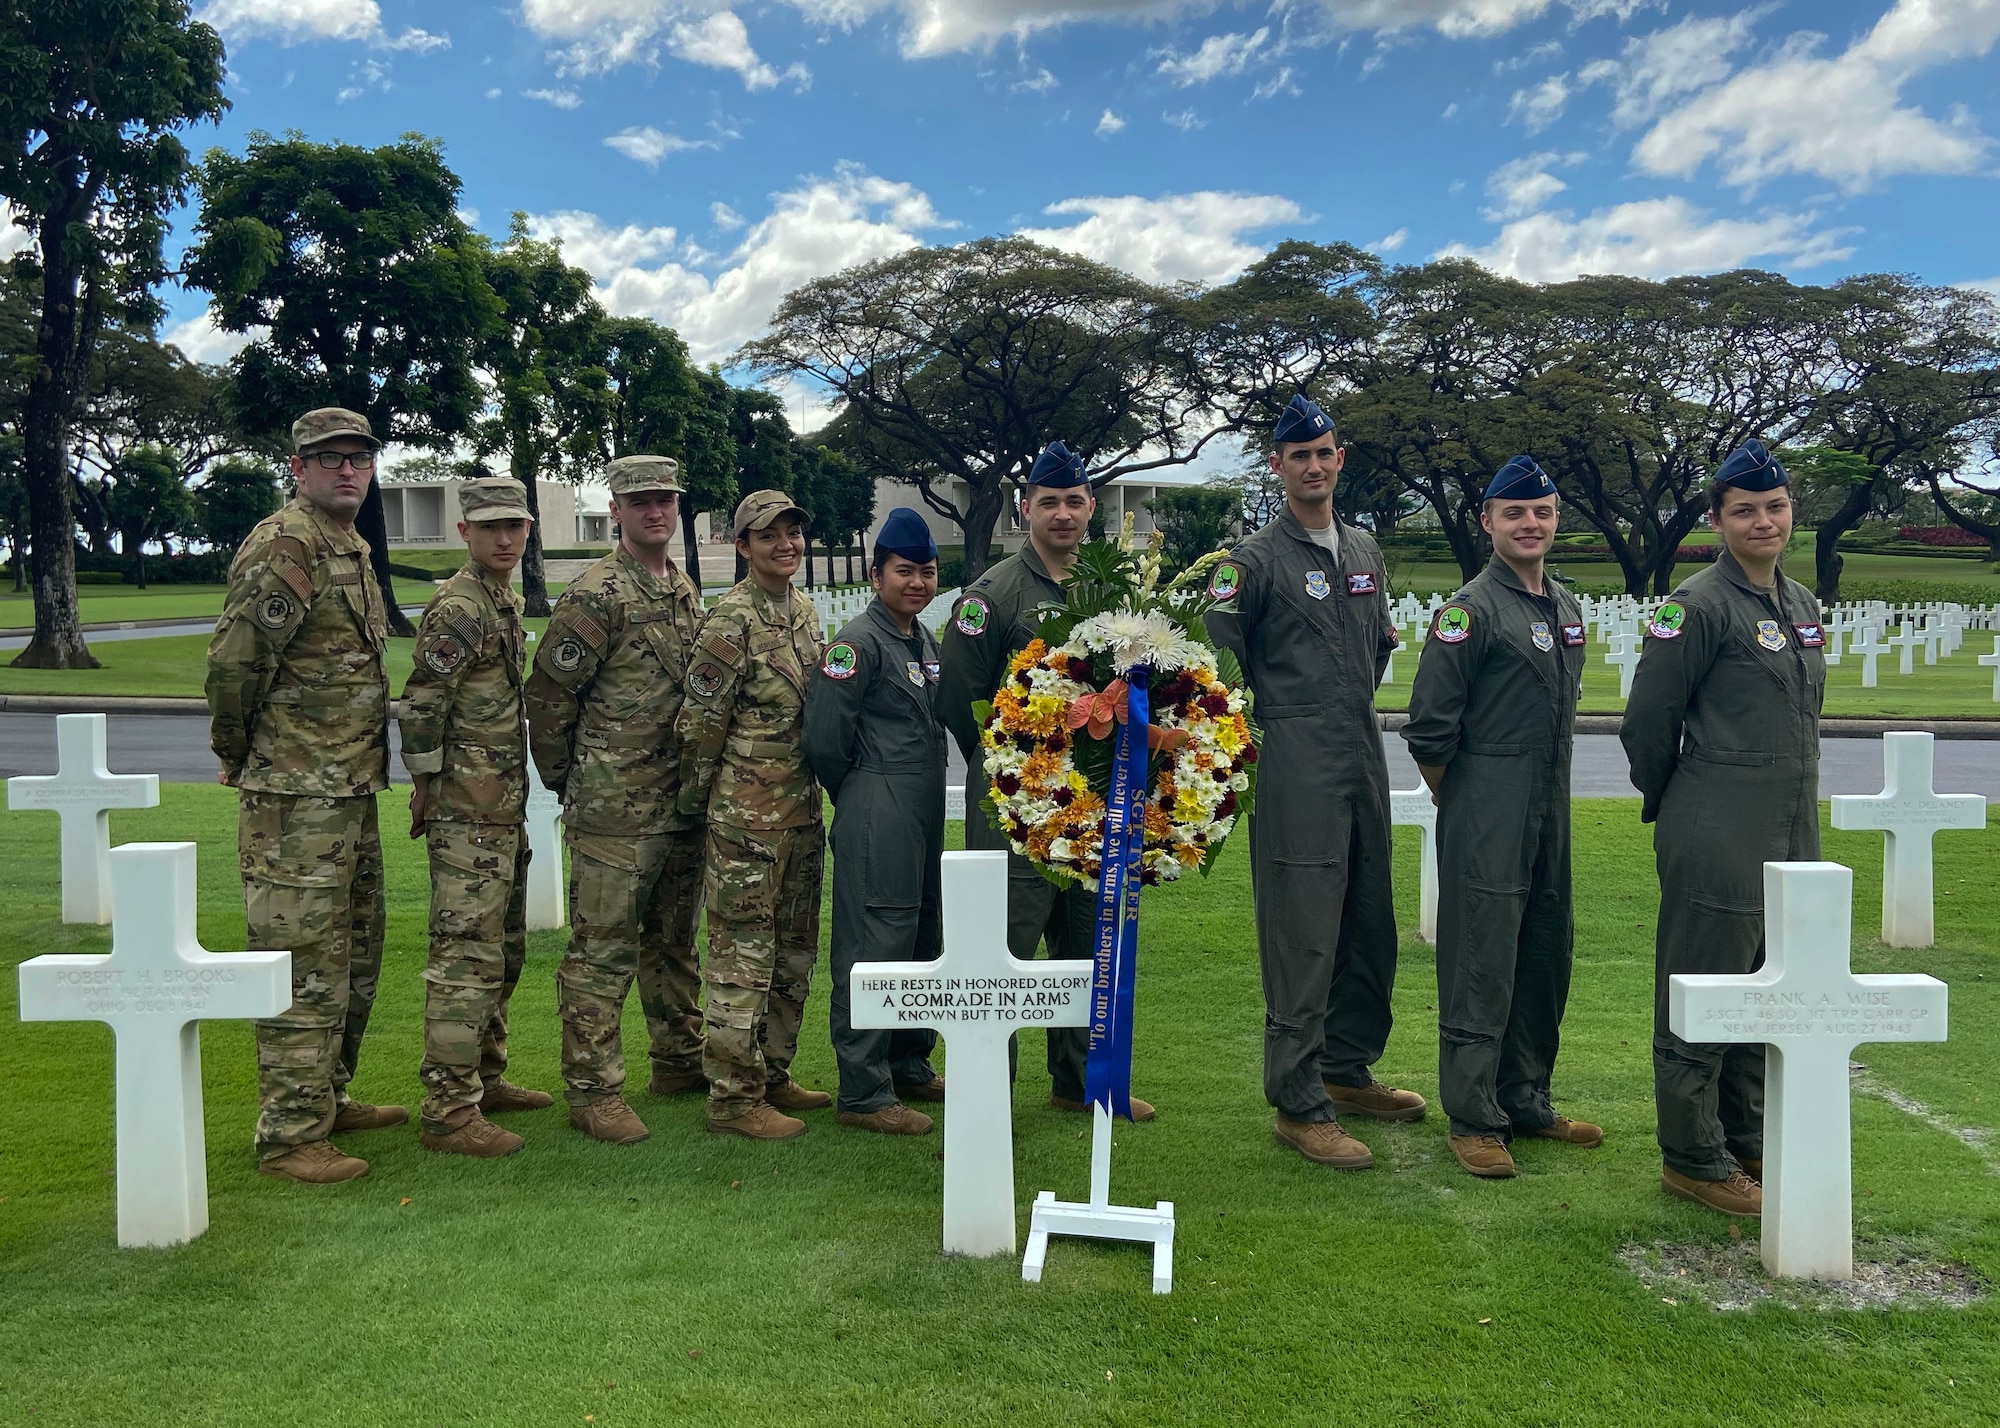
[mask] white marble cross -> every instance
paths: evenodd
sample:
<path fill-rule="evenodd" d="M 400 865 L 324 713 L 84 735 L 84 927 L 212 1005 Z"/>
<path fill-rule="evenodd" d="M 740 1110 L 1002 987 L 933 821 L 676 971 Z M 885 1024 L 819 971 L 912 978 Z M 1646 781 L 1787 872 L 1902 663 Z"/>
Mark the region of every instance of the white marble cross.
<path fill-rule="evenodd" d="M 850 974 L 850 1022 L 856 1029 L 931 1028 L 943 1034 L 947 1044 L 944 1140 L 943 1252 L 976 1256 L 1011 1254 L 1017 1249 L 1008 1040 L 1020 1029 L 1085 1026 L 1094 965 L 1089 961 L 1023 961 L 1012 958 L 1007 945 L 1007 855 L 1002 851 L 945 852 L 941 869 L 943 933 L 941 957 L 930 962 L 859 962 Z"/>
<path fill-rule="evenodd" d="M 1878 795 L 1836 795 L 1831 798 L 1831 825 L 1841 830 L 1884 830 L 1885 836 L 1881 940 L 1889 946 L 1930 947 L 1934 942 L 1933 835 L 1943 829 L 1982 829 L 1986 824 L 1985 798 L 1978 794 L 1939 794 L 1934 791 L 1934 737 L 1930 732 L 1896 731 L 1883 734 L 1884 790 Z"/>
<path fill-rule="evenodd" d="M 1837 863 L 1765 863 L 1766 962 L 1748 976 L 1676 974 L 1669 979 L 1669 1023 L 1675 1034 L 1692 1043 L 1767 1043 L 1761 1258 L 1768 1273 L 1782 1277 L 1824 1279 L 1852 1278 L 1850 1054 L 1862 1042 L 1944 1041 L 1947 1029 L 1947 987 L 1927 975 L 1855 975 L 1849 971 L 1851 870 Z"/>
<path fill-rule="evenodd" d="M 1905 676 L 1913 675 L 1913 652 L 1915 647 L 1924 641 L 1912 623 L 1904 621 L 1899 634 L 1888 637 L 1887 644 L 1898 649 L 1899 657 L 1898 674 Z"/>
<path fill-rule="evenodd" d="M 528 931 L 555 929 L 566 926 L 563 856 L 562 800 L 559 794 L 549 789 L 543 782 L 531 759 L 528 766 L 529 787 L 525 809 L 526 833 L 532 853 L 528 869 L 524 910 L 525 926 Z"/>
<path fill-rule="evenodd" d="M 2000 636 L 1995 636 L 1993 653 L 1977 657 L 1977 663 L 1983 667 L 1992 667 L 1994 671 L 1993 682 L 1993 700 L 2000 703 Z"/>
<path fill-rule="evenodd" d="M 108 955 L 45 955 L 19 965 L 20 1015 L 24 1021 L 100 1021 L 112 1026 L 115 1037 L 115 1114 L 118 1244 L 123 1247 L 163 1247 L 193 1239 L 208 1227 L 207 1190 L 198 1025 L 201 1020 L 270 1017 L 284 1011 L 292 999 L 289 951 L 257 951 L 219 955 L 204 951 L 196 937 L 195 843 L 127 843 L 112 851 L 112 948 Z"/>
<path fill-rule="evenodd" d="M 155 807 L 159 802 L 159 778 L 154 774 L 117 775 L 107 769 L 107 717 L 102 713 L 57 714 L 58 773 L 52 776 L 18 776 L 7 779 L 9 809 L 45 809 L 59 812 L 61 823 L 62 920 L 66 923 L 103 924 L 111 918 L 111 894 L 109 882 L 109 809 Z"/>
<path fill-rule="evenodd" d="M 1604 663 L 1618 667 L 1620 679 L 1620 699 L 1629 697 L 1641 653 L 1641 640 L 1637 633 L 1621 629 L 1608 636 L 1610 648 L 1605 657 Z"/>
<path fill-rule="evenodd" d="M 1436 842 L 1437 809 L 1428 786 L 1421 781 L 1414 789 L 1390 791 L 1391 825 L 1421 828 L 1419 933 L 1421 940 L 1435 945 L 1437 920 L 1438 882 Z"/>
<path fill-rule="evenodd" d="M 1872 625 L 1863 625 L 1860 636 L 1851 645 L 1851 653 L 1862 656 L 1863 668 L 1861 686 L 1865 688 L 1876 688 L 1878 681 L 1878 657 L 1888 651 L 1889 647 L 1881 642 L 1878 629 Z"/>

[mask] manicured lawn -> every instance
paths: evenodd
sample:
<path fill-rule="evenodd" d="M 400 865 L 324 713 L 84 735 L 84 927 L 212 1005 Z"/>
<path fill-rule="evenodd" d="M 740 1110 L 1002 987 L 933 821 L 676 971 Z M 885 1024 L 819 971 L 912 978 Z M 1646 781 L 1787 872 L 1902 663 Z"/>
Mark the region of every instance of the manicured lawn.
<path fill-rule="evenodd" d="M 143 591 L 129 585 L 80 585 L 78 590 L 81 618 L 86 624 L 157 619 L 214 619 L 223 609 L 223 585 L 157 585 Z M 34 621 L 32 597 L 25 593 L 17 595 L 10 592 L 0 595 L 0 628 L 32 628 Z"/>
<path fill-rule="evenodd" d="M 1521 1179 L 1478 1183 L 1454 1167 L 1437 1117 L 1398 1128 L 1353 1122 L 1378 1159 L 1365 1174 L 1321 1171 L 1272 1146 L 1260 1084 L 1261 1009 L 1241 840 L 1209 879 L 1147 893 L 1134 1086 L 1162 1108 L 1156 1123 L 1119 1129 L 1113 1196 L 1177 1205 L 1176 1289 L 1154 1298 L 1139 1250 L 1058 1241 L 1041 1286 L 1022 1285 L 1017 1262 L 939 1259 L 940 1140 L 870 1138 L 815 1112 L 803 1140 L 767 1147 L 703 1134 L 697 1102 L 636 1100 L 654 1137 L 629 1149 L 585 1142 L 556 1110 L 511 1119 L 529 1146 L 505 1163 L 451 1162 L 420 1150 L 412 1127 L 344 1138 L 375 1170 L 356 1184 L 315 1190 L 259 1179 L 252 1171 L 253 1057 L 244 1025 L 204 1028 L 212 1230 L 172 1252 L 113 1248 L 110 1039 L 104 1027 L 15 1022 L 13 962 L 41 952 L 103 949 L 105 933 L 58 926 L 54 819 L 17 813 L 0 821 L 12 900 L 0 944 L 0 1324 L 8 1420 L 36 1424 L 1011 1424 L 1990 1425 L 2000 1396 L 2000 1307 L 1718 1313 L 1689 1291 L 1636 1278 L 1618 1259 L 1625 1246 L 1729 1244 L 1726 1222 L 1660 1194 L 1650 1098 L 1652 856 L 1630 801 L 1577 805 L 1578 961 L 1556 1090 L 1562 1108 L 1607 1126 L 1602 1150 L 1524 1144 Z M 1929 971 L 1951 983 L 1953 1039 L 1942 1045 L 1862 1048 L 1872 1081 L 1918 1099 L 1950 1126 L 1994 1126 L 2000 905 L 1991 876 L 2000 830 L 1939 838 L 1939 948 L 1892 953 L 1873 945 L 1880 836 L 1828 834 L 1827 853 L 1856 867 L 1857 971 Z M 1863 1093 L 1854 1099 L 1856 1223 L 1863 1259 L 1908 1251 L 2000 1279 L 2000 1180 L 1993 1154 Z M 371 1100 L 417 1102 L 424 874 L 414 846 L 391 837 L 389 953 L 356 1091 Z M 159 809 L 114 815 L 116 838 L 192 838 L 201 845 L 202 937 L 214 949 L 242 946 L 231 796 L 215 787 L 169 786 Z M 1082 1125 L 1045 1107 L 1039 1036 L 1026 1035 L 1016 1101 L 1018 1213 L 1042 1187 L 1080 1198 L 1088 1171 Z M 1408 938 L 1383 1078 L 1435 1094 L 1434 977 L 1428 948 Z M 556 1087 L 555 934 L 538 934 L 514 1008 L 515 1077 Z M 832 1085 L 824 980 L 812 993 L 798 1075 Z M 1398 899 L 1405 920 L 1414 909 L 1414 845 L 1399 848 Z M 396 793 L 382 799 L 385 832 L 401 821 Z M 626 1045 L 644 1046 L 634 1006 Z"/>

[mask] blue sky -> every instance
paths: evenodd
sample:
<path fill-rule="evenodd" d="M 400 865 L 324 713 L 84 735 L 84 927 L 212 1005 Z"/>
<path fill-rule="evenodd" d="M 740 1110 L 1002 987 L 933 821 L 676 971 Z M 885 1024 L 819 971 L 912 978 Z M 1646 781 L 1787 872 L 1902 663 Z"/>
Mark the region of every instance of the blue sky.
<path fill-rule="evenodd" d="M 1225 280 L 1280 238 L 1345 239 L 1411 262 L 1454 250 L 1531 280 L 1613 270 L 1655 277 L 1754 264 L 1816 281 L 1885 268 L 2000 290 L 1999 0 L 1800 0 L 1752 5 L 1638 0 L 1299 0 L 1266 8 L 1132 0 L 794 0 L 725 8 L 721 0 L 522 0 L 505 5 L 411 0 L 197 0 L 229 42 L 233 112 L 196 142 L 239 146 L 250 128 L 375 144 L 412 130 L 440 137 L 479 227 L 500 236 L 517 208 L 596 276 L 608 307 L 672 322 L 703 360 L 724 359 L 798 282 L 912 245 L 1023 230 L 1157 279 Z M 192 294 L 173 303 L 179 339 L 205 356 L 225 352 Z"/>

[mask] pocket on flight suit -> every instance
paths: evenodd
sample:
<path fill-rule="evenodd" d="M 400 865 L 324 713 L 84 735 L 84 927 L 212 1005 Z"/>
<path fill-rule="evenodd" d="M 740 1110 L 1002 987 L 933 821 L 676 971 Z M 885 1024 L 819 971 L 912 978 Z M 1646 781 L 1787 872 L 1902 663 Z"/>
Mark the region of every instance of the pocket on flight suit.
<path fill-rule="evenodd" d="M 863 886 L 864 904 L 870 910 L 914 910 L 921 903 L 926 868 L 921 857 L 914 858 L 890 856 L 894 839 L 877 839 L 879 829 L 871 824 L 863 827 L 861 859 L 864 870 Z"/>
<path fill-rule="evenodd" d="M 636 927 L 639 919 L 639 857 L 635 840 L 629 837 L 575 833 L 568 834 L 571 857 L 570 899 L 577 919 L 587 930 L 597 932 Z"/>

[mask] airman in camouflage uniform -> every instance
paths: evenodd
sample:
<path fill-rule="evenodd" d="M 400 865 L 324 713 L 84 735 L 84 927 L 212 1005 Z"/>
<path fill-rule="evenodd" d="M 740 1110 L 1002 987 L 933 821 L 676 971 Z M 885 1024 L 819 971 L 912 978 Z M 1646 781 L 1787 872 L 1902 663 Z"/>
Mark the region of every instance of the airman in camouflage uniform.
<path fill-rule="evenodd" d="M 365 541 L 352 530 L 380 446 L 363 415 L 327 407 L 307 413 L 293 425 L 295 498 L 251 531 L 231 563 L 225 607 L 208 649 L 206 691 L 221 781 L 239 789 L 239 845 L 250 949 L 290 950 L 294 1000 L 284 1014 L 256 1023 L 260 1108 L 255 1135 L 260 1172 L 308 1183 L 330 1183 L 366 1175 L 368 1164 L 331 1146 L 329 1134 L 404 1123 L 404 1108 L 356 1103 L 347 1094 L 376 991 L 384 934 L 383 874 L 375 795 L 388 783 L 386 614 Z"/>
<path fill-rule="evenodd" d="M 744 498 L 734 514 L 738 548 L 750 564 L 750 576 L 722 596 L 702 624 L 677 728 L 683 752 L 679 809 L 689 817 L 707 816 L 706 902 L 709 942 L 706 982 L 704 1067 L 710 1082 L 708 1129 L 765 1140 L 802 1134 L 806 1123 L 781 1111 L 831 1105 L 832 1096 L 800 1087 L 789 1076 L 816 956 L 825 840 L 821 792 L 802 747 L 807 680 L 822 654 L 816 610 L 788 584 L 804 553 L 804 512 L 780 491 L 758 491 Z"/>
<path fill-rule="evenodd" d="M 431 884 L 424 1055 L 419 1074 L 429 1092 L 420 1113 L 422 1145 L 439 1151 L 489 1159 L 520 1149 L 522 1138 L 487 1121 L 485 1113 L 548 1107 L 553 1097 L 505 1081 L 508 1002 L 526 961 L 525 882 L 531 850 L 524 834 L 527 752 L 521 689 L 525 654 L 520 601 L 509 578 L 525 547 L 530 520 L 523 484 L 509 477 L 468 480 L 458 490 L 468 563 L 442 586 L 424 613 L 401 715 L 402 757 L 413 778 L 411 837 L 426 838 Z"/>
<path fill-rule="evenodd" d="M 605 475 L 621 530 L 620 546 L 566 586 L 540 642 L 526 690 L 532 754 L 545 784 L 563 795 L 570 862 L 571 941 L 557 972 L 569 1123 L 596 1138 L 623 1145 L 645 1139 L 648 1129 L 623 1098 L 625 1072 L 619 1029 L 624 998 L 636 975 L 650 1039 L 653 1095 L 705 1090 L 698 1019 L 699 970 L 693 943 L 702 854 L 701 813 L 677 806 L 683 767 L 674 732 L 690 648 L 699 622 L 700 591 L 667 555 L 677 524 L 678 464 L 669 457 L 633 454 L 609 463 Z"/>

